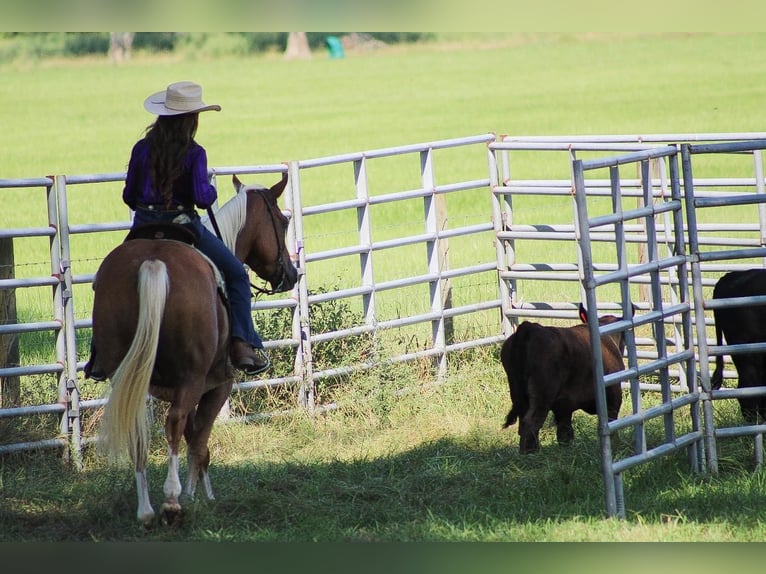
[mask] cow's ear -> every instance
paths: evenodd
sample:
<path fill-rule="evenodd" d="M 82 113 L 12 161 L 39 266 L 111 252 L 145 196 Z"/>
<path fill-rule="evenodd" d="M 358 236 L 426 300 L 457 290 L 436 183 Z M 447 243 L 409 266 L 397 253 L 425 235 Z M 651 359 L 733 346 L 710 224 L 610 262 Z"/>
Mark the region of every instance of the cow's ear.
<path fill-rule="evenodd" d="M 582 322 L 586 324 L 588 323 L 587 314 L 587 312 L 582 302 L 580 302 L 579 307 L 579 317 Z"/>

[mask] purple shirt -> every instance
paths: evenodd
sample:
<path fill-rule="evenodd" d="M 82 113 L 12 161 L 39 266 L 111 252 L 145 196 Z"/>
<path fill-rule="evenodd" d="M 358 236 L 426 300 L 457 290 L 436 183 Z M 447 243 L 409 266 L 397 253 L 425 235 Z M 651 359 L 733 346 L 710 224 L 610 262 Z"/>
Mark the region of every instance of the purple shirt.
<path fill-rule="evenodd" d="M 182 205 L 189 208 L 193 205 L 201 209 L 206 209 L 214 203 L 217 197 L 216 189 L 209 181 L 207 173 L 207 159 L 205 149 L 195 142 L 191 142 L 183 162 L 183 172 L 173 184 L 173 205 Z M 146 204 L 163 204 L 163 200 L 153 187 L 149 173 L 149 146 L 146 139 L 141 139 L 133 147 L 129 163 L 122 197 L 124 202 L 134 210 L 137 203 Z"/>

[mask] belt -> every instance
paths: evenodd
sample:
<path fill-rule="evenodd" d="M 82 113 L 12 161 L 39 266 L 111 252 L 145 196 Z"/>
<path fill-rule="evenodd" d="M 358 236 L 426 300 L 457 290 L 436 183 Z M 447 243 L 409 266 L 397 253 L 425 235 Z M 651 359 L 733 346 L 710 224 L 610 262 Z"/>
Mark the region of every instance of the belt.
<path fill-rule="evenodd" d="M 136 209 L 137 209 L 159 213 L 169 213 L 175 214 L 192 212 L 193 208 L 181 205 L 172 206 L 169 210 L 164 204 L 148 204 L 136 203 Z"/>

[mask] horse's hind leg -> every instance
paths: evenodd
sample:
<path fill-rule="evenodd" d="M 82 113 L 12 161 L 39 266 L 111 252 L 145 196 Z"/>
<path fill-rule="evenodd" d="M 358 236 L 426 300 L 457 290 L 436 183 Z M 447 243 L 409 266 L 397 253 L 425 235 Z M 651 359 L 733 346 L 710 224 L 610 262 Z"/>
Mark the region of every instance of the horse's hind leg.
<path fill-rule="evenodd" d="M 138 464 L 135 473 L 138 501 L 137 517 L 140 522 L 147 526 L 153 521 L 155 514 L 150 502 L 148 484 L 146 470 L 146 464 L 144 463 L 143 468 L 139 469 Z"/>
<path fill-rule="evenodd" d="M 168 472 L 163 489 L 165 497 L 161 512 L 163 521 L 168 524 L 175 523 L 181 514 L 181 507 L 179 499 L 182 491 L 179 469 L 179 461 L 178 454 L 180 442 L 187 420 L 190 403 L 189 394 L 180 389 L 175 399 L 168 410 L 165 425 L 165 432 L 168 445 Z"/>
<path fill-rule="evenodd" d="M 185 494 L 193 498 L 198 484 L 201 484 L 205 495 L 208 500 L 213 500 L 214 496 L 208 473 L 210 458 L 208 443 L 214 422 L 223 405 L 229 396 L 232 384 L 225 384 L 212 389 L 201 398 L 194 417 L 193 424 L 187 424 L 185 435 L 188 451 L 188 473 Z"/>

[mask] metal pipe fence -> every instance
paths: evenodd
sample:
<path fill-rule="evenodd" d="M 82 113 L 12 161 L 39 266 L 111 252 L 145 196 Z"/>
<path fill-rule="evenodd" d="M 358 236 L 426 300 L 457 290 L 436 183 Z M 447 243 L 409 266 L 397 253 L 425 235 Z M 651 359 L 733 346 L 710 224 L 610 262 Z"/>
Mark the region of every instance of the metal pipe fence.
<path fill-rule="evenodd" d="M 698 206 L 724 209 L 761 201 L 764 183 L 760 154 L 752 155 L 751 174 L 730 173 L 730 165 L 694 174 L 676 164 L 680 149 L 702 156 L 710 142 L 745 141 L 734 150 L 742 157 L 754 140 L 766 139 L 765 133 L 531 137 L 482 135 L 268 165 L 215 167 L 210 178 L 217 186 L 224 176 L 276 176 L 287 171 L 290 180 L 282 201 L 290 219 L 288 245 L 300 274 L 293 292 L 257 299 L 252 307 L 257 322 L 267 312 L 286 316 L 281 334 L 266 341 L 267 351 L 288 355 L 291 365 L 260 380 L 238 380 L 234 391 L 242 396 L 265 389 L 285 389 L 311 413 L 336 406 L 324 389 L 336 380 L 396 363 L 422 362 L 436 381 L 444 379 L 453 354 L 501 343 L 523 318 L 552 323 L 576 319 L 578 302 L 587 301 L 589 314 L 625 312 L 628 300 L 639 308 L 634 320 L 610 328 L 625 328 L 629 340 L 626 372 L 604 378 L 604 384 L 621 384 L 631 395 L 631 413 L 613 423 L 600 422 L 600 435 L 605 444 L 620 430 L 634 429 L 635 454 L 614 462 L 604 451 L 608 513 L 623 512 L 622 471 L 678 448 L 688 449 L 695 465 L 711 464 L 712 441 L 746 431 L 711 428 L 707 415 L 699 420 L 695 409 L 713 398 L 697 385 L 713 355 L 727 353 L 707 339 L 712 320 L 705 312 L 706 294 L 724 272 L 763 265 L 766 215 L 760 203 L 755 217 L 727 216 L 683 220 L 688 200 L 679 190 L 689 188 Z M 81 379 L 91 324 L 87 294 L 99 262 L 131 226 L 128 208 L 105 221 L 87 221 L 78 210 L 84 196 L 117 198 L 126 174 L 114 173 L 0 181 L 0 194 L 10 190 L 44 194 L 45 225 L 21 227 L 2 224 L 0 239 L 18 242 L 17 251 L 27 241 L 48 241 L 49 254 L 43 271 L 18 267 L 21 277 L 0 277 L 0 293 L 48 290 L 46 308 L 0 323 L 0 337 L 20 337 L 41 346 L 37 336 L 47 337 L 44 353 L 23 353 L 23 364 L 0 363 L 0 380 L 19 379 L 37 390 L 22 404 L 2 404 L 0 424 L 32 417 L 57 417 L 56 430 L 4 439 L 0 453 L 59 447 L 78 465 L 83 446 L 96 437 L 84 417 L 104 404 Z M 348 361 L 322 353 L 324 348 L 353 339 L 365 339 L 365 353 Z M 322 324 L 320 309 L 337 304 L 351 310 L 346 324 Z M 691 411 L 691 428 L 676 429 L 675 412 Z M 648 437 L 657 419 L 665 440 L 653 445 Z M 644 404 L 643 391 L 659 393 L 660 406 Z M 85 237 L 99 246 L 97 255 L 82 253 Z M 693 235 L 697 260 L 690 266 L 687 247 Z M 265 413 L 248 411 L 241 419 L 261 418 Z M 737 376 L 730 367 L 724 376 Z"/>
<path fill-rule="evenodd" d="M 753 435 L 755 465 L 763 462 L 762 437 L 766 424 L 727 427 L 714 418 L 713 401 L 766 394 L 766 387 L 712 391 L 710 387 L 710 357 L 738 351 L 759 352 L 766 350 L 766 342 L 743 345 L 709 346 L 708 326 L 713 322 L 705 313 L 713 309 L 759 303 L 758 297 L 711 301 L 709 289 L 723 272 L 733 270 L 724 261 L 744 261 L 747 268 L 764 266 L 763 209 L 764 188 L 761 150 L 766 149 L 766 138 L 744 141 L 677 145 L 586 160 L 572 160 L 579 242 L 583 269 L 582 284 L 587 302 L 597 384 L 597 400 L 606 509 L 608 515 L 626 516 L 622 473 L 636 466 L 685 449 L 693 472 L 717 472 L 717 439 Z M 756 226 L 747 229 L 761 234 L 754 241 L 700 242 L 698 212 L 703 208 L 719 208 L 754 205 Z M 744 178 L 747 194 L 739 185 L 724 181 L 729 189 L 715 194 L 697 193 L 702 181 L 694 178 L 693 167 L 701 167 L 706 154 L 749 154 L 754 178 Z M 596 320 L 598 301 L 603 299 L 603 288 L 618 284 L 623 312 L 629 308 L 636 294 L 631 285 L 639 275 L 648 275 L 651 287 L 649 310 L 638 317 L 600 328 Z M 618 329 L 626 333 L 628 365 L 620 372 L 604 376 L 599 343 L 601 335 Z M 617 271 L 597 269 L 593 262 L 595 250 L 590 236 L 605 225 L 614 224 Z M 588 194 L 587 173 L 608 169 L 611 181 L 612 209 L 603 215 L 590 215 L 594 202 Z M 641 206 L 623 210 L 621 166 L 635 164 L 643 175 L 644 200 Z M 632 413 L 612 422 L 607 419 L 605 387 L 621 381 L 630 392 Z M 645 261 L 629 264 L 626 250 L 629 222 L 645 219 L 647 244 Z M 632 333 L 642 325 L 652 325 L 657 359 L 641 363 L 631 341 Z M 656 160 L 668 170 L 668 193 L 659 200 L 652 199 L 650 173 Z M 649 375 L 659 378 L 660 404 L 647 407 L 637 378 Z M 633 453 L 616 457 L 611 445 L 614 438 L 621 429 L 632 429 L 634 440 Z M 673 242 L 668 250 L 660 250 L 655 219 L 660 214 L 664 215 L 666 228 L 672 218 Z M 674 269 L 670 283 L 675 285 L 673 301 L 663 296 L 659 273 Z M 666 344 L 665 325 L 672 315 L 682 331 L 672 347 Z M 663 428 L 660 438 L 655 431 L 650 440 L 649 429 L 656 419 Z M 674 373 L 689 382 L 679 386 L 670 384 Z M 708 229 L 732 232 L 727 224 Z M 707 269 L 709 262 L 719 262 Z M 717 249 L 728 244 L 730 249 Z"/>
<path fill-rule="evenodd" d="M 334 407 L 316 395 L 318 384 L 378 367 L 384 363 L 426 361 L 437 381 L 445 376 L 449 354 L 502 341 L 497 325 L 499 302 L 496 292 L 496 264 L 493 252 L 476 246 L 493 244 L 493 224 L 484 214 L 488 211 L 487 145 L 495 135 L 484 135 L 272 165 L 217 167 L 210 172 L 222 202 L 228 197 L 218 184 L 224 176 L 244 176 L 289 174 L 289 186 L 283 198 L 290 221 L 287 245 L 299 270 L 299 282 L 291 293 L 257 299 L 252 307 L 257 322 L 263 312 L 283 310 L 289 317 L 281 336 L 264 341 L 268 351 L 292 354 L 292 367 L 263 379 L 237 381 L 234 392 L 243 393 L 265 388 L 291 388 L 299 404 L 311 411 Z M 28 319 L 22 314 L 0 326 L 0 335 L 18 337 L 34 331 L 55 336 L 49 364 L 40 364 L 37 357 L 24 353 L 21 364 L 0 364 L 0 378 L 19 377 L 30 387 L 30 376 L 57 376 L 58 393 L 36 393 L 22 405 L 2 405 L 0 421 L 10 422 L 25 417 L 59 415 L 60 423 L 53 435 L 32 440 L 12 438 L 0 446 L 0 454 L 19 450 L 59 448 L 79 466 L 83 446 L 95 437 L 84 429 L 83 416 L 103 406 L 104 398 L 82 391 L 88 384 L 82 377 L 91 325 L 88 305 L 84 307 L 98 264 L 130 227 L 130 211 L 125 207 L 123 220 L 86 222 L 75 207 L 82 193 L 107 193 L 114 202 L 124 181 L 124 172 L 21 180 L 0 180 L 0 190 L 43 187 L 48 196 L 47 209 L 48 227 L 0 230 L 0 238 L 49 237 L 51 242 L 50 275 L 0 280 L 0 289 L 12 293 L 35 286 L 53 289 L 53 309 L 39 311 L 46 320 Z M 352 337 L 368 337 L 372 353 L 349 364 L 330 364 L 320 359 L 320 347 Z M 368 171 L 393 158 L 406 164 L 416 176 L 381 193 L 368 178 Z M 477 158 L 468 177 L 446 177 L 434 165 L 434 158 L 457 151 Z M 316 321 L 318 307 L 334 303 L 347 305 L 358 324 L 322 325 Z M 340 201 L 324 202 L 320 183 L 337 176 L 342 171 Z M 86 236 L 105 246 L 96 257 L 76 252 Z M 473 322 L 481 327 L 478 336 L 467 335 Z M 314 174 L 331 168 L 334 174 L 317 178 Z M 348 228 L 338 228 L 338 219 L 349 220 Z M 474 213 L 467 218 L 462 206 L 468 204 Z M 260 417 L 263 413 L 247 413 L 243 418 Z M 392 266 L 389 253 L 399 262 Z M 347 244 L 336 245 L 338 236 Z"/>

